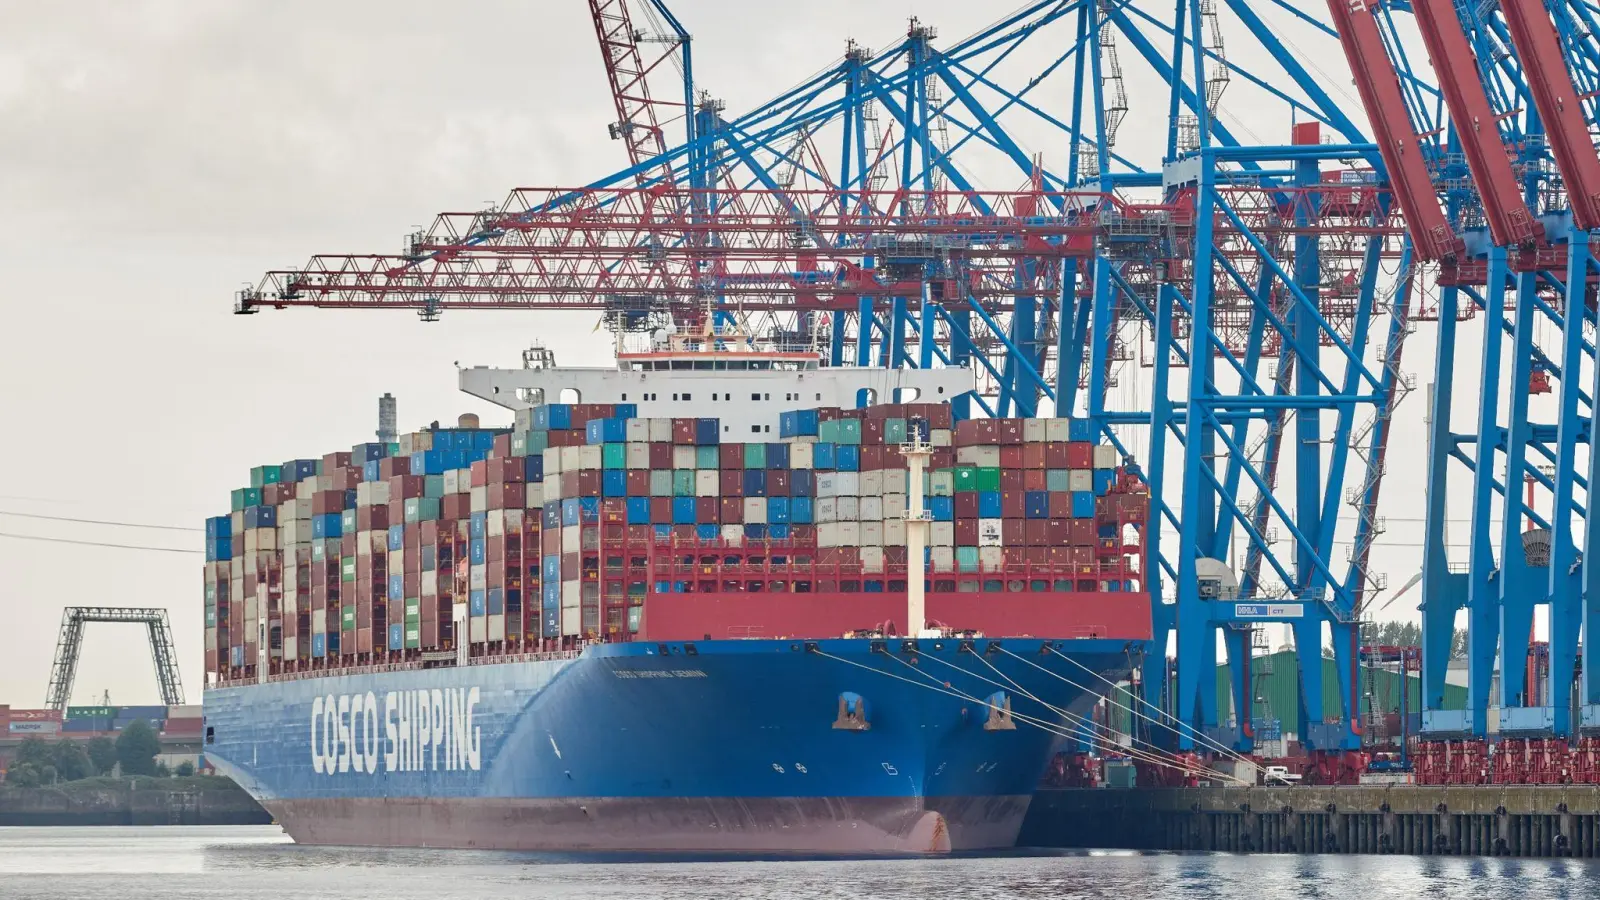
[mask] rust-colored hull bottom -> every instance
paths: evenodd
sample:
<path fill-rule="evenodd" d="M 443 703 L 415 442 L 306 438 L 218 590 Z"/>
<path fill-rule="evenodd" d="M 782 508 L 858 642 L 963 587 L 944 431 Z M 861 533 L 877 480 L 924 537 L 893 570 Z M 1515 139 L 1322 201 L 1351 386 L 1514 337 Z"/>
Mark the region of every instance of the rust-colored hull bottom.
<path fill-rule="evenodd" d="M 1023 796 L 906 798 L 616 798 L 509 799 L 347 798 L 272 800 L 264 804 L 294 840 L 302 844 L 544 851 L 613 851 L 712 853 L 913 854 L 1009 848 L 1014 845 L 1031 797 Z"/>

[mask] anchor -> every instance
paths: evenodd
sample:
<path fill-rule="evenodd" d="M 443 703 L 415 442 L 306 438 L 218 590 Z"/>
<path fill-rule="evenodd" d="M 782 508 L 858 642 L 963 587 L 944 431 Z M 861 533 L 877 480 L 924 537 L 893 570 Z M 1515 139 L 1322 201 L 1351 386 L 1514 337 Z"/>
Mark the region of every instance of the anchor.
<path fill-rule="evenodd" d="M 989 712 L 983 727 L 985 731 L 1008 730 L 1016 730 L 1016 725 L 1012 718 L 1011 699 L 1005 692 L 997 692 L 984 700 Z"/>
<path fill-rule="evenodd" d="M 864 698 L 853 692 L 844 692 L 839 695 L 837 717 L 831 727 L 836 730 L 865 731 L 870 729 L 870 723 L 867 718 L 866 703 Z"/>

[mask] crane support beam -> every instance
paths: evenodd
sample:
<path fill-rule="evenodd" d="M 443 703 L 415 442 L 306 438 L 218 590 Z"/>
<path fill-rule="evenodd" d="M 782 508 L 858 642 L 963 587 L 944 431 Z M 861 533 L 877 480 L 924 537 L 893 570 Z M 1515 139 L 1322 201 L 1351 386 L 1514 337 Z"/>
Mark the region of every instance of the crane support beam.
<path fill-rule="evenodd" d="M 1439 85 L 1482 202 L 1491 237 L 1497 246 L 1528 246 L 1543 238 L 1543 229 L 1530 212 L 1513 169 L 1473 53 L 1452 0 L 1412 0 L 1415 17 L 1439 81 Z"/>
<path fill-rule="evenodd" d="M 93 622 L 138 623 L 146 626 L 162 702 L 168 706 L 184 704 L 184 698 L 167 610 L 154 608 L 87 607 L 68 607 L 64 611 L 58 644 L 47 691 L 46 708 L 64 712 L 70 700 L 81 650 L 84 625 Z"/>
<path fill-rule="evenodd" d="M 1435 192 L 1419 136 L 1408 111 L 1398 76 L 1388 54 L 1374 14 L 1377 0 L 1328 0 L 1328 5 L 1393 188 L 1419 258 L 1433 262 L 1458 256 L 1462 251 L 1462 243 L 1447 218 Z"/>
<path fill-rule="evenodd" d="M 1550 149 L 1567 191 L 1573 219 L 1578 229 L 1588 232 L 1600 226 L 1600 155 L 1596 154 L 1582 105 L 1568 69 L 1559 34 L 1542 0 L 1503 0 L 1501 7 L 1512 44 L 1522 65 L 1527 87 L 1547 133 Z"/>

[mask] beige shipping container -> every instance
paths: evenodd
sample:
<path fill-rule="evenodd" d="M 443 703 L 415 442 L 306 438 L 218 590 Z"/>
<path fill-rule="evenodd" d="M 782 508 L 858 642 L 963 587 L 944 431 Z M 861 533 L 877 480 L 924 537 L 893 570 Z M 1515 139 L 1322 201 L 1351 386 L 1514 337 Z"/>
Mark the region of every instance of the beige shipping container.
<path fill-rule="evenodd" d="M 1004 548 L 996 546 L 980 546 L 978 551 L 979 559 L 979 567 L 981 572 L 989 573 L 1004 572 L 1006 568 L 1004 557 Z"/>
<path fill-rule="evenodd" d="M 431 597 L 436 597 L 438 593 L 438 572 L 434 570 L 429 570 L 421 572 L 420 583 L 420 591 L 421 595 Z"/>
<path fill-rule="evenodd" d="M 561 548 L 563 553 L 573 553 L 581 551 L 581 526 L 573 525 L 561 527 Z"/>
<path fill-rule="evenodd" d="M 858 491 L 852 492 L 862 497 L 878 496 L 884 493 L 884 480 L 882 471 L 875 470 L 857 473 L 858 479 Z"/>
<path fill-rule="evenodd" d="M 474 512 L 485 512 L 488 508 L 488 490 L 486 486 L 472 487 L 469 496 L 469 502 L 470 510 Z"/>
<path fill-rule="evenodd" d="M 1052 442 L 1066 442 L 1070 440 L 1070 420 L 1063 418 L 1053 418 L 1045 420 L 1047 441 Z"/>
<path fill-rule="evenodd" d="M 649 442 L 670 443 L 672 439 L 672 420 L 668 418 L 652 418 L 648 420 Z"/>
<path fill-rule="evenodd" d="M 630 443 L 648 443 L 650 439 L 650 429 L 648 420 L 633 418 L 625 421 L 625 440 Z"/>
<path fill-rule="evenodd" d="M 696 470 L 695 475 L 695 496 L 700 497 L 717 497 L 720 493 L 720 471 L 709 470 Z"/>
<path fill-rule="evenodd" d="M 487 572 L 487 567 L 483 565 L 471 565 L 469 568 L 469 589 L 474 590 L 486 590 Z"/>
<path fill-rule="evenodd" d="M 837 498 L 829 496 L 815 499 L 813 514 L 815 523 L 819 525 L 836 522 L 838 518 L 837 513 Z"/>
<path fill-rule="evenodd" d="M 460 493 L 461 477 L 464 471 L 468 471 L 468 486 L 470 489 L 470 470 L 448 469 L 443 474 L 443 493 L 448 494 Z"/>
<path fill-rule="evenodd" d="M 1068 476 L 1068 490 L 1076 492 L 1093 490 L 1093 473 L 1089 470 L 1070 470 Z"/>
<path fill-rule="evenodd" d="M 1093 465 L 1095 469 L 1115 469 L 1119 463 L 1117 450 L 1115 446 L 1107 444 L 1105 445 L 1095 445 L 1093 453 Z"/>
<path fill-rule="evenodd" d="M 882 548 L 877 546 L 862 546 L 861 551 L 861 557 L 862 571 L 867 572 L 880 573 L 884 571 L 884 552 Z"/>
<path fill-rule="evenodd" d="M 559 472 L 578 471 L 581 467 L 581 445 L 569 445 L 559 448 L 560 461 Z"/>
<path fill-rule="evenodd" d="M 542 508 L 545 502 L 545 484 L 537 482 L 526 483 L 525 504 L 528 509 L 535 510 Z"/>
<path fill-rule="evenodd" d="M 839 495 L 837 474 L 830 472 L 820 472 L 815 476 L 816 497 L 820 499 L 825 498 L 833 498 Z"/>
<path fill-rule="evenodd" d="M 601 445 L 583 445 L 578 447 L 578 468 L 582 470 L 598 470 L 603 468 L 603 449 Z"/>
<path fill-rule="evenodd" d="M 953 431 L 949 429 L 930 429 L 930 444 L 936 448 L 947 448 L 953 445 Z"/>
<path fill-rule="evenodd" d="M 748 525 L 753 524 L 767 524 L 768 508 L 767 499 L 763 497 L 750 497 L 743 500 L 743 522 Z"/>
<path fill-rule="evenodd" d="M 581 605 L 582 597 L 582 582 L 575 580 L 561 582 L 561 609 L 576 609 Z"/>
<path fill-rule="evenodd" d="M 630 470 L 646 470 L 650 468 L 649 451 L 648 443 L 629 443 L 626 447 L 625 452 L 626 468 Z M 629 425 L 635 424 L 636 420 L 630 420 Z"/>
<path fill-rule="evenodd" d="M 903 494 L 908 493 L 909 473 L 902 469 L 894 469 L 881 472 L 883 481 L 882 488 L 878 493 L 889 494 Z"/>
<path fill-rule="evenodd" d="M 299 659 L 297 636 L 291 636 L 282 637 L 282 650 L 284 658 L 293 659 Z"/>
<path fill-rule="evenodd" d="M 570 608 L 563 607 L 561 611 L 561 632 L 563 636 L 577 636 L 581 634 L 581 617 L 582 613 L 579 607 L 575 606 Z"/>
<path fill-rule="evenodd" d="M 790 447 L 790 469 L 808 469 L 813 468 L 814 456 L 814 445 L 810 443 L 792 443 Z"/>
<path fill-rule="evenodd" d="M 860 523 L 861 547 L 882 547 L 884 543 L 884 529 L 882 520 L 875 521 L 864 521 Z"/>
<path fill-rule="evenodd" d="M 933 522 L 930 526 L 930 532 L 929 545 L 940 547 L 954 547 L 954 522 Z"/>
<path fill-rule="evenodd" d="M 721 537 L 724 542 L 731 546 L 738 546 L 742 545 L 744 538 L 744 527 L 739 524 L 721 525 Z"/>
<path fill-rule="evenodd" d="M 886 519 L 883 524 L 883 545 L 888 546 L 905 546 L 907 542 L 906 534 L 907 525 L 904 519 Z"/>
<path fill-rule="evenodd" d="M 675 470 L 691 470 L 696 468 L 696 448 L 692 446 L 674 446 L 672 463 Z"/>
<path fill-rule="evenodd" d="M 884 504 L 881 496 L 863 496 L 859 498 L 858 509 L 858 518 L 863 521 L 876 521 L 881 522 L 884 518 Z"/>
<path fill-rule="evenodd" d="M 836 476 L 837 496 L 861 496 L 860 483 L 860 472 L 838 472 Z"/>
<path fill-rule="evenodd" d="M 837 506 L 837 521 L 842 522 L 855 522 L 860 520 L 860 498 L 853 496 L 841 496 L 836 498 Z"/>
<path fill-rule="evenodd" d="M 1035 418 L 1023 419 L 1023 440 L 1028 443 L 1041 443 L 1047 440 L 1046 420 Z"/>
<path fill-rule="evenodd" d="M 947 573 L 955 570 L 953 546 L 931 546 L 930 551 L 930 566 L 933 572 Z"/>
<path fill-rule="evenodd" d="M 505 638 L 505 618 L 504 614 L 495 614 L 486 616 L 487 632 L 487 639 L 491 641 L 503 641 Z"/>
<path fill-rule="evenodd" d="M 882 518 L 886 520 L 903 520 L 907 512 L 908 498 L 904 493 L 887 493 L 882 496 Z"/>
<path fill-rule="evenodd" d="M 563 447 L 548 447 L 540 453 L 543 459 L 543 470 L 545 478 L 549 479 L 560 474 L 563 470 Z"/>

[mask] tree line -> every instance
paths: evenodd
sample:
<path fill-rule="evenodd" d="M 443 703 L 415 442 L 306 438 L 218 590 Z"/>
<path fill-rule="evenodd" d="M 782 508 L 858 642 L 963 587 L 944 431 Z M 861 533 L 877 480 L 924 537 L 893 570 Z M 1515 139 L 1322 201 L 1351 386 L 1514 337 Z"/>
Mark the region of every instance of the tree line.
<path fill-rule="evenodd" d="M 188 776 L 194 774 L 194 766 L 186 761 L 172 770 L 155 759 L 160 751 L 159 736 L 149 724 L 141 720 L 130 724 L 114 739 L 101 735 L 84 742 L 63 737 L 52 741 L 36 736 L 25 739 L 20 745 L 6 772 L 5 784 L 16 787 L 35 787 L 77 780 L 120 772 L 121 776 Z"/>

